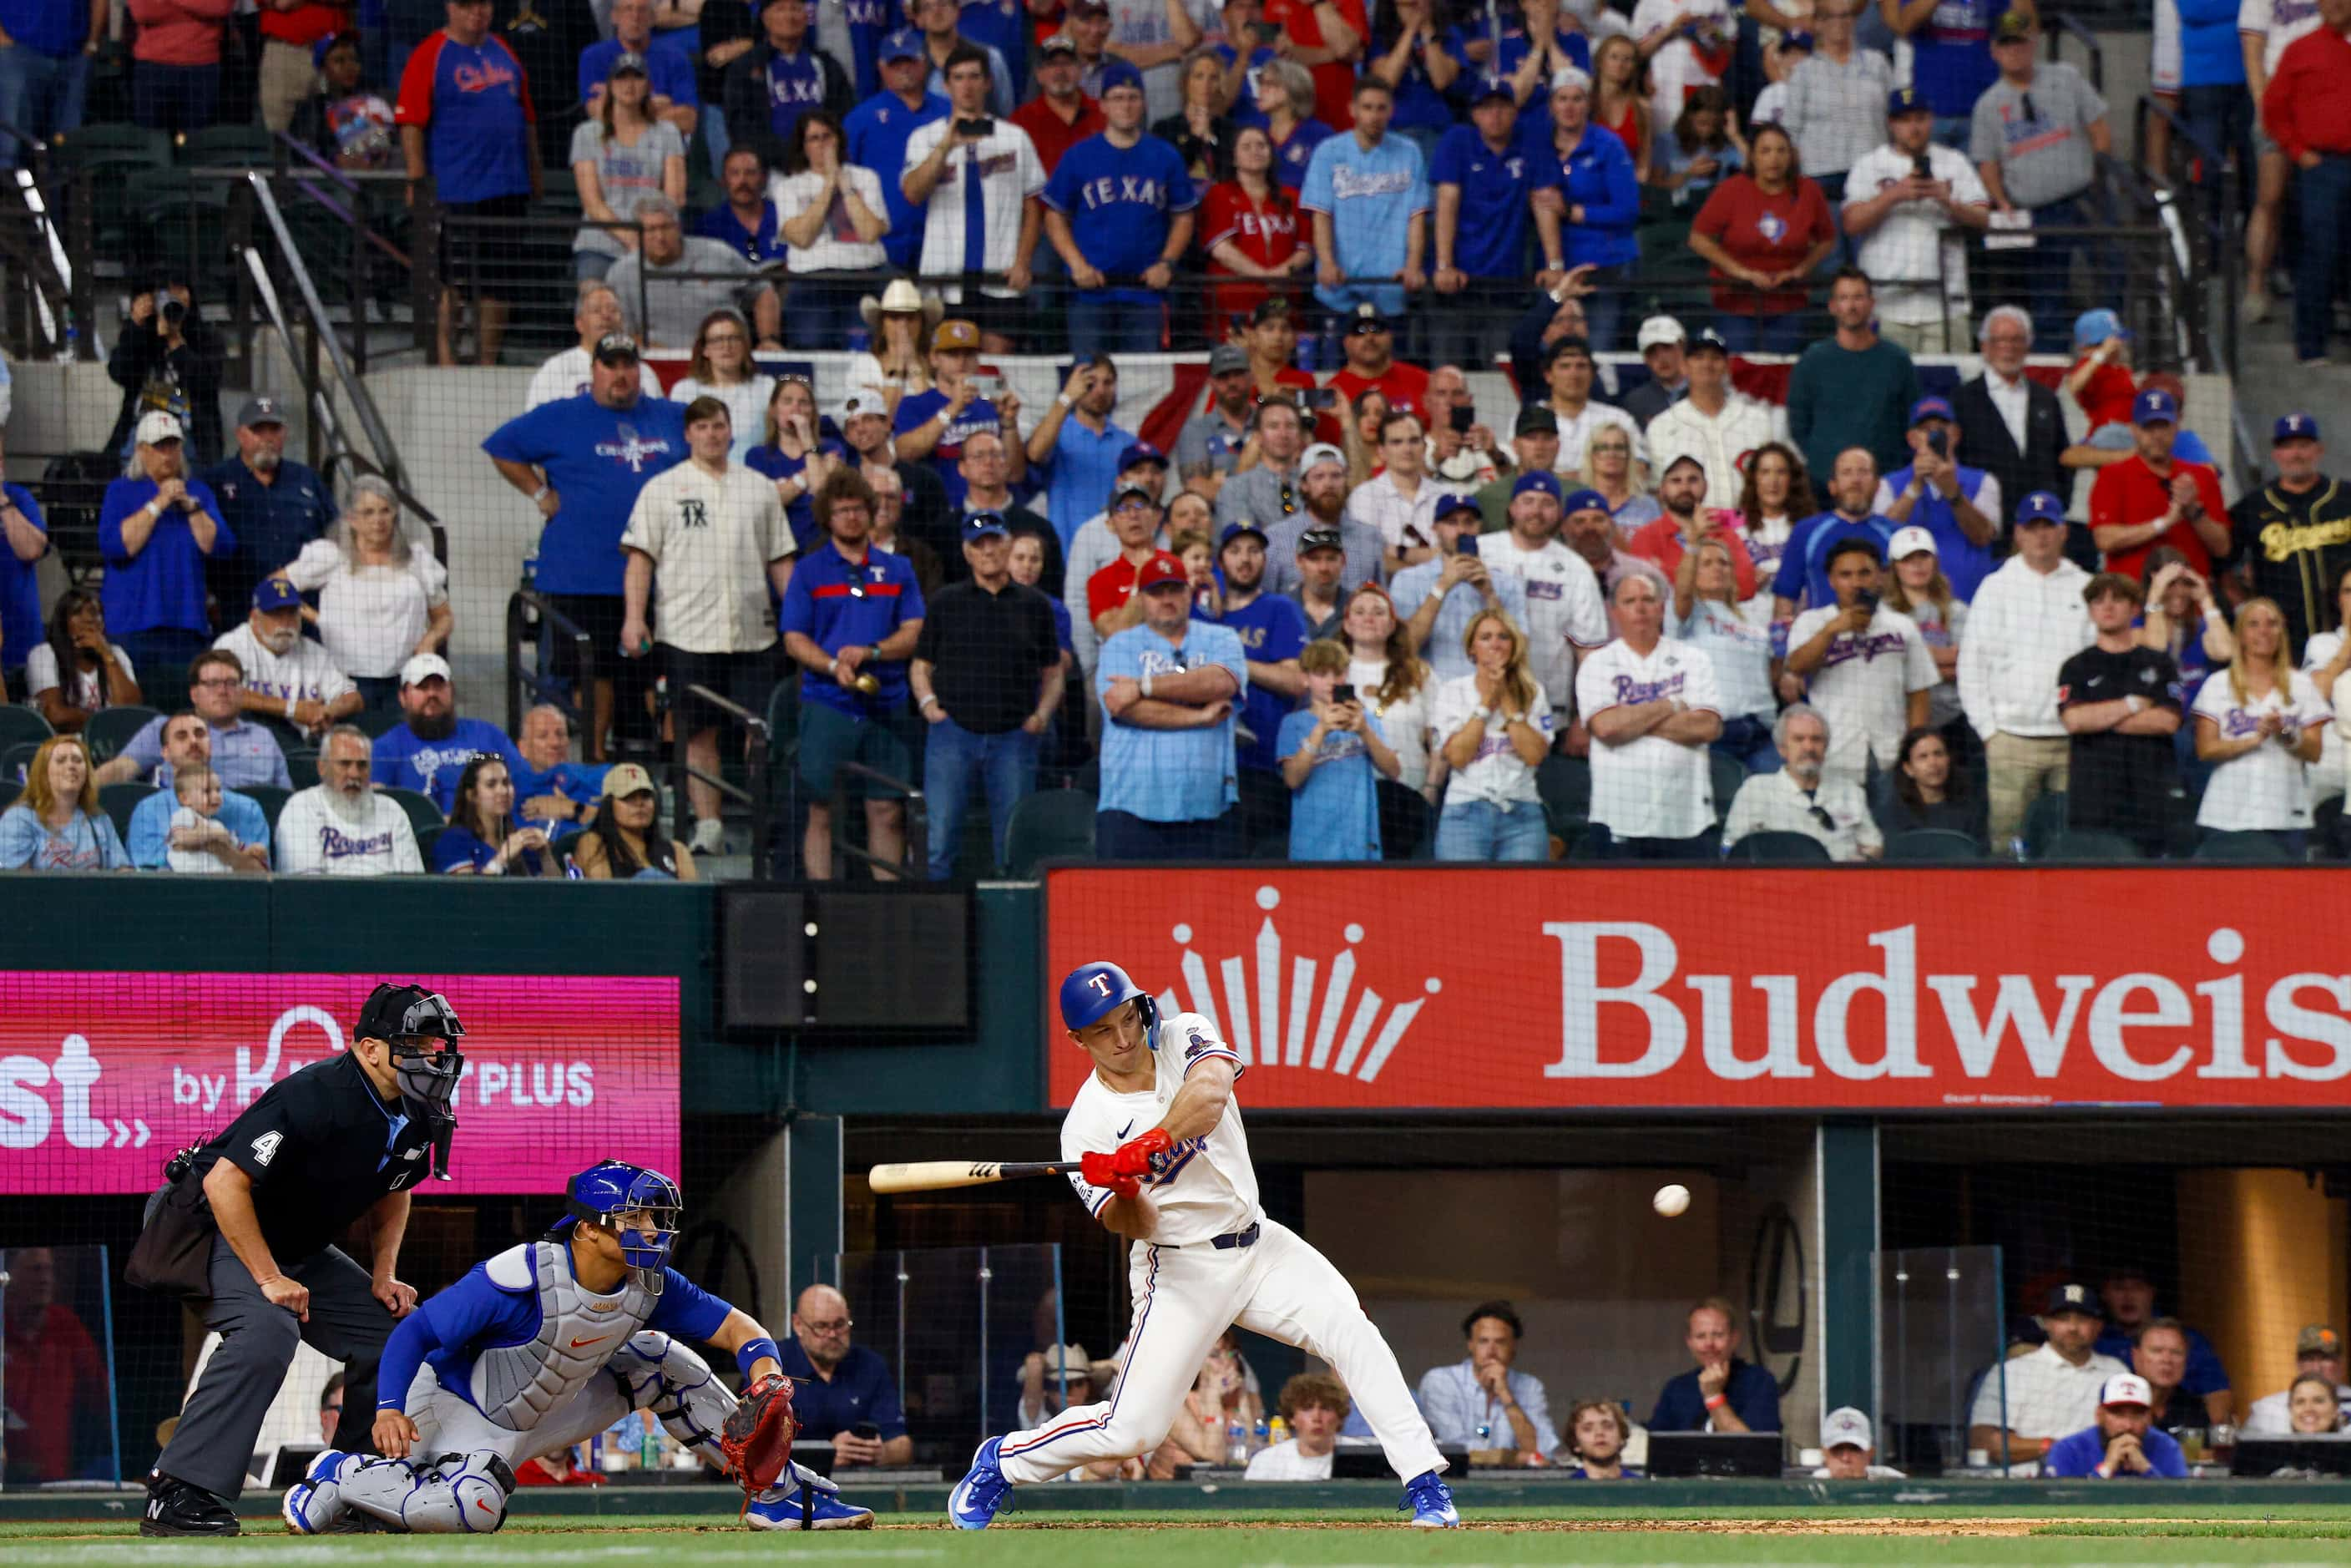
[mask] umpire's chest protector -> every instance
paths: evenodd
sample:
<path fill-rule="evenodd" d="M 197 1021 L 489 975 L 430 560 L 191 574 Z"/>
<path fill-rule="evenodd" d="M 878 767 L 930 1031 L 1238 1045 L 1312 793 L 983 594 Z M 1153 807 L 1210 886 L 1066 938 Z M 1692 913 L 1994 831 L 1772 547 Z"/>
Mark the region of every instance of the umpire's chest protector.
<path fill-rule="evenodd" d="M 544 1240 L 517 1246 L 492 1259 L 485 1267 L 491 1283 L 506 1292 L 535 1292 L 541 1315 L 537 1334 L 528 1342 L 485 1349 L 475 1357 L 469 1389 L 475 1407 L 494 1423 L 512 1430 L 528 1431 L 590 1383 L 622 1345 L 648 1321 L 658 1298 L 630 1282 L 610 1296 L 597 1296 L 583 1290 L 573 1276 L 566 1245 Z"/>

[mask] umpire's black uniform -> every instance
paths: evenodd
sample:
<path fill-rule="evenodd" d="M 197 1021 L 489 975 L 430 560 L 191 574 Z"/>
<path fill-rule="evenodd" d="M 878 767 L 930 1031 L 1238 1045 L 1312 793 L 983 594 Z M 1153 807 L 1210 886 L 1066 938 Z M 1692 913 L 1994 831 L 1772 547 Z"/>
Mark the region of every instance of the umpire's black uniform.
<path fill-rule="evenodd" d="M 252 1272 L 216 1229 L 210 1238 L 208 1301 L 199 1302 L 207 1327 L 223 1335 L 155 1467 L 141 1531 L 153 1534 L 234 1533 L 236 1521 L 222 1501 L 240 1492 L 262 1424 L 300 1341 L 347 1364 L 346 1398 L 335 1446 L 364 1452 L 373 1415 L 375 1364 L 396 1321 L 372 1294 L 370 1271 L 332 1244 L 336 1237 L 377 1204 L 420 1181 L 434 1164 L 435 1129 L 424 1105 L 395 1088 L 381 1092 L 354 1049 L 309 1065 L 272 1085 L 226 1129 L 195 1154 L 182 1187 L 201 1182 L 224 1159 L 246 1175 L 256 1219 L 277 1271 L 308 1290 L 307 1322 L 266 1298 Z"/>

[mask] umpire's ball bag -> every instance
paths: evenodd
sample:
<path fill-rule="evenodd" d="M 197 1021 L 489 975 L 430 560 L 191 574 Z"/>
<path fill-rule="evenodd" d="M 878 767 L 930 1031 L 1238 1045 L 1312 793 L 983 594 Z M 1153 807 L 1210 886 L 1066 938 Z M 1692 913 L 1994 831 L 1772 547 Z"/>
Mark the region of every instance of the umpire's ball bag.
<path fill-rule="evenodd" d="M 164 1168 L 171 1181 L 152 1195 L 145 1207 L 142 1229 L 127 1260 L 124 1277 L 131 1285 L 166 1297 L 186 1301 L 210 1298 L 209 1257 L 216 1228 L 200 1181 L 187 1168 L 188 1151 L 181 1151 Z"/>

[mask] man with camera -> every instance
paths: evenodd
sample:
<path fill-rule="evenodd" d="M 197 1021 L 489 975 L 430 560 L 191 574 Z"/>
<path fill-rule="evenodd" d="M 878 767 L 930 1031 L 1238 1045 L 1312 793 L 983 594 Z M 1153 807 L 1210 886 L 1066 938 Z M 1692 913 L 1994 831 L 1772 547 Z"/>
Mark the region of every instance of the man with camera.
<path fill-rule="evenodd" d="M 414 1183 L 428 1172 L 445 1176 L 465 1030 L 447 1000 L 417 985 L 378 985 L 359 1014 L 350 1050 L 328 1055 L 271 1085 L 221 1134 L 166 1166 L 173 1184 L 150 1202 L 147 1229 L 131 1261 L 131 1281 L 185 1298 L 222 1338 L 154 1467 L 140 1531 L 146 1536 L 235 1535 L 240 1527 L 229 1504 L 242 1489 L 256 1439 L 300 1342 L 346 1364 L 347 1412 L 335 1446 L 366 1452 L 375 1402 L 375 1364 L 398 1319 L 415 1308 L 418 1292 L 394 1276 Z M 334 1244 L 363 1215 L 371 1231 L 371 1261 L 365 1269 Z M 184 1268 L 164 1275 L 141 1272 L 171 1238 L 186 1246 Z"/>
<path fill-rule="evenodd" d="M 189 663 L 207 648 L 212 638 L 205 577 L 210 560 L 235 553 L 239 541 L 224 521 L 213 491 L 188 475 L 182 423 L 171 413 L 156 408 L 141 416 L 136 426 L 135 475 L 110 482 L 103 498 L 98 538 L 106 566 L 102 601 L 108 631 L 141 670 Z"/>
<path fill-rule="evenodd" d="M 2210 580 L 2215 560 L 2226 561 L 2233 549 L 2227 507 L 2215 469 L 2175 456 L 2179 405 L 2170 392 L 2158 389 L 2141 392 L 2132 404 L 2135 450 L 2130 456 L 2100 469 L 2090 496 L 2089 515 L 2094 541 L 2105 557 L 2105 570 L 2143 580 L 2147 554 L 2159 543 L 2179 549 L 2194 572 Z"/>
<path fill-rule="evenodd" d="M 986 336 L 971 346 L 993 353 L 1010 352 L 1027 310 L 1021 296 L 1029 287 L 1041 228 L 1041 197 L 1048 179 L 1029 135 L 1008 119 L 992 118 L 989 95 L 996 77 L 987 54 L 960 42 L 946 54 L 942 68 L 952 113 L 918 128 L 908 140 L 900 187 L 907 203 L 924 210 L 924 241 L 918 271 L 926 277 L 979 274 L 1001 275 L 1002 285 L 983 289 L 949 287 L 942 292 L 959 316 Z"/>
<path fill-rule="evenodd" d="M 1433 523 L 1437 552 L 1424 561 L 1396 573 L 1390 585 L 1395 609 L 1420 657 L 1441 680 L 1475 673 L 1463 640 L 1475 616 L 1488 610 L 1503 611 L 1519 628 L 1529 622 L 1526 582 L 1514 571 L 1489 570 L 1479 555 L 1482 517 L 1472 497 L 1453 496 L 1439 500 Z M 1532 492 L 1547 495 L 1555 506 L 1559 498 L 1557 478 L 1549 473 L 1528 473 L 1518 477 L 1513 502 Z"/>
<path fill-rule="evenodd" d="M 1786 670 L 1806 682 L 1808 700 L 1826 716 L 1834 739 L 1823 769 L 1827 778 L 1864 785 L 1871 762 L 1881 771 L 1893 768 L 1904 733 L 1928 722 L 1930 692 L 1940 678 L 1917 622 L 1880 602 L 1881 558 L 1875 543 L 1852 538 L 1837 543 L 1830 551 L 1827 573 L 1836 603 L 1813 607 L 1796 619 L 1789 632 Z"/>
<path fill-rule="evenodd" d="M 1992 546 L 1997 538 L 2002 491 L 1998 479 L 1982 470 L 1963 465 L 1957 459 L 1961 433 L 1951 404 L 1938 396 L 1918 400 L 1909 411 L 1908 440 L 1914 462 L 1881 478 L 1872 509 L 1894 524 L 1923 528 L 1933 537 L 1938 561 L 1958 601 L 1971 602 L 1980 580 L 1993 570 Z"/>
<path fill-rule="evenodd" d="M 1095 514 L 1102 498 L 1126 465 L 1137 437 L 1113 420 L 1119 395 L 1119 371 L 1108 354 L 1083 355 L 1071 371 L 1064 388 L 1044 413 L 1024 445 L 1030 479 L 1043 479 L 1047 497 L 1046 510 L 1065 549 L 1081 523 Z"/>
<path fill-rule="evenodd" d="M 122 406 L 103 449 L 120 452 L 144 413 L 160 410 L 172 413 L 193 449 L 187 460 L 192 468 L 218 461 L 224 452 L 218 400 L 225 350 L 194 305 L 185 267 L 159 268 L 152 287 L 132 298 L 129 319 L 108 361 L 108 375 L 124 392 Z"/>

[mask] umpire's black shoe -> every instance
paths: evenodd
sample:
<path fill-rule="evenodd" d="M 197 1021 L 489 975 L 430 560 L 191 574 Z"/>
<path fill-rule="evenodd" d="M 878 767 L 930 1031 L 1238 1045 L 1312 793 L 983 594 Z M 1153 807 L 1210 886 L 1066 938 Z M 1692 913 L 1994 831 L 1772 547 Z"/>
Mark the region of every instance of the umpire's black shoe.
<path fill-rule="evenodd" d="M 146 1504 L 140 1528 L 141 1535 L 160 1537 L 201 1535 L 213 1536 L 239 1534 L 240 1526 L 236 1515 L 224 1500 L 196 1486 L 159 1472 L 151 1477 Z"/>

